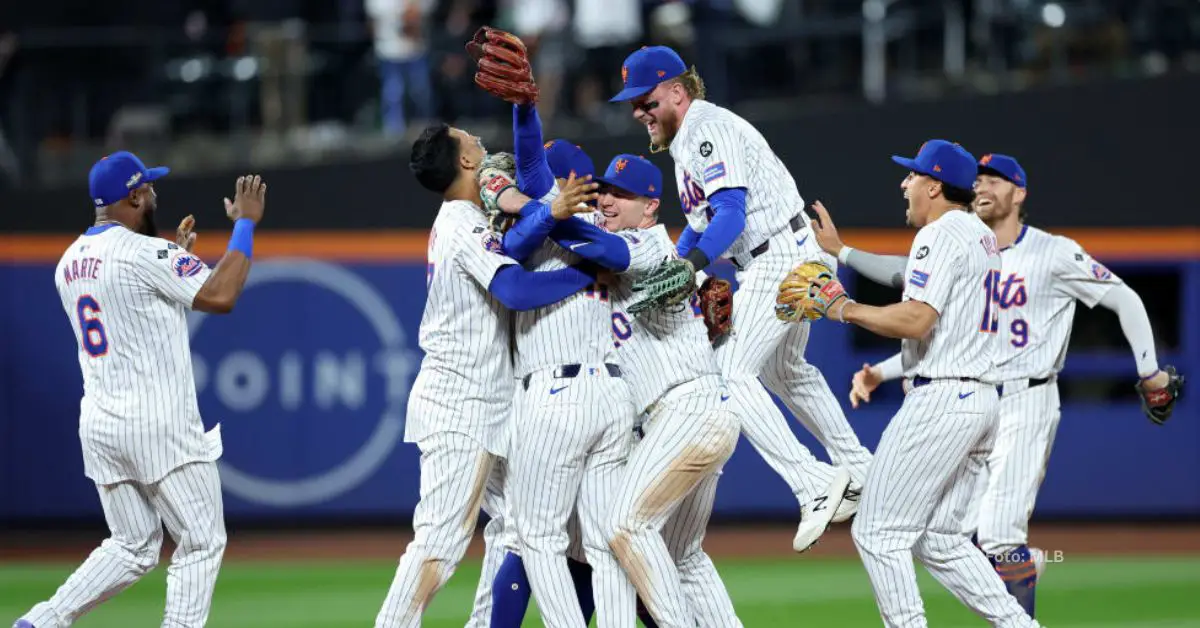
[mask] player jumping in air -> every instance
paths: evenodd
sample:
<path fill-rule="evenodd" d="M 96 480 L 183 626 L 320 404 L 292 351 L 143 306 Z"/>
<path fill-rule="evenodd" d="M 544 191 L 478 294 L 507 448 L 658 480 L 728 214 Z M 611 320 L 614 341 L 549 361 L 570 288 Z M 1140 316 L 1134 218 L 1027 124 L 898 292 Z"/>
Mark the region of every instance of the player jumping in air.
<path fill-rule="evenodd" d="M 764 459 L 789 485 L 803 509 L 792 547 L 801 553 L 813 545 L 831 522 L 848 520 L 857 505 L 857 489 L 866 476 L 870 454 L 860 443 L 821 373 L 803 358 L 810 325 L 785 325 L 772 315 L 777 283 L 798 263 L 828 258 L 818 247 L 802 215 L 803 201 L 792 176 L 758 130 L 733 112 L 706 101 L 702 79 L 669 48 L 659 46 L 640 49 L 628 56 L 621 70 L 625 88 L 611 100 L 628 102 L 636 119 L 647 127 L 653 151 L 669 150 L 674 162 L 680 201 L 688 223 L 676 246 L 682 261 L 665 266 L 649 283 L 702 270 L 722 256 L 737 267 L 738 291 L 732 305 L 731 334 L 716 340 L 716 356 L 742 422 L 741 430 Z M 782 399 L 802 424 L 820 440 L 838 469 L 818 461 L 796 438 L 760 380 Z"/>
<path fill-rule="evenodd" d="M 84 386 L 79 429 L 86 475 L 95 482 L 111 534 L 48 600 L 37 605 L 15 623 L 15 628 L 53 628 L 70 625 L 92 609 L 138 581 L 159 563 L 164 525 L 177 544 L 168 571 L 163 626 L 196 627 L 205 625 L 226 542 L 220 481 L 216 461 L 222 453 L 219 425 L 205 433 L 198 409 L 186 319 L 188 309 L 225 315 L 235 306 L 250 271 L 254 228 L 263 215 L 267 185 L 257 175 L 238 178 L 233 202 L 225 198 L 226 213 L 235 224 L 227 252 L 212 271 L 192 252 L 194 219 L 188 215 L 178 229 L 176 243 L 156 237 L 154 217 L 157 206 L 156 181 L 170 172 L 166 167 L 148 168 L 132 153 L 118 151 L 94 164 L 89 176 L 89 192 L 95 208 L 95 224 L 69 246 L 55 270 L 56 286 L 77 341 Z"/>

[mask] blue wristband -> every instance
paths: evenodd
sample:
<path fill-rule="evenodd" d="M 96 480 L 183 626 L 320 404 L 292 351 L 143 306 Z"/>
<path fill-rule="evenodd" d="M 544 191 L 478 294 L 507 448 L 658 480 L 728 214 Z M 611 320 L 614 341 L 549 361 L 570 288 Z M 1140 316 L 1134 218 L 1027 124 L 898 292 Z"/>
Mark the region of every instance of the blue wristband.
<path fill-rule="evenodd" d="M 241 218 L 236 221 L 228 247 L 228 251 L 238 251 L 244 254 L 248 258 L 252 258 L 253 244 L 253 234 L 255 226 L 254 221 L 247 218 Z"/>

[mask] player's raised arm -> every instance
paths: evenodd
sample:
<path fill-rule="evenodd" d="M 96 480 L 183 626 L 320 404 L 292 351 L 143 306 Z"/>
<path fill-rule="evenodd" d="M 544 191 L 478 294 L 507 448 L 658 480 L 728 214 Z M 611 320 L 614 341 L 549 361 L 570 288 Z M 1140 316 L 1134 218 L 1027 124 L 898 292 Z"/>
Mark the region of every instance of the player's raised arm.
<path fill-rule="evenodd" d="M 813 204 L 813 210 L 817 217 L 810 222 L 810 227 L 819 246 L 827 253 L 836 257 L 840 263 L 848 266 L 877 284 L 903 289 L 904 285 L 903 279 L 907 258 L 903 256 L 879 255 L 851 248 L 841 241 L 836 227 L 828 211 L 819 200 Z"/>
<path fill-rule="evenodd" d="M 264 213 L 267 184 L 258 175 L 238 177 L 234 200 L 224 199 L 226 213 L 234 223 L 234 229 L 226 252 L 195 297 L 192 304 L 193 309 L 210 313 L 227 313 L 232 311 L 244 287 L 251 265 L 254 229 Z"/>

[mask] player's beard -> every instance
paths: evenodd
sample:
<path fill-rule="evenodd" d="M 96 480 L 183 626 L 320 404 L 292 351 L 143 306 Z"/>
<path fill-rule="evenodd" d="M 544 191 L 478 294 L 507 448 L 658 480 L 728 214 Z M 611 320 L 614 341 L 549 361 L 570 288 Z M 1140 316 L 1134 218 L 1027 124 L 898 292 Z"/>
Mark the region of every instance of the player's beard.
<path fill-rule="evenodd" d="M 143 213 L 142 218 L 137 231 L 140 234 L 152 237 L 156 236 L 158 234 L 154 220 L 155 211 L 151 208 L 147 207 Z"/>
<path fill-rule="evenodd" d="M 973 204 L 973 209 L 983 222 L 989 226 L 993 226 L 1005 220 L 1015 209 L 1013 201 L 1013 194 L 1011 192 L 1002 196 L 979 196 Z M 978 202 L 982 199 L 989 201 L 988 206 L 981 211 Z"/>

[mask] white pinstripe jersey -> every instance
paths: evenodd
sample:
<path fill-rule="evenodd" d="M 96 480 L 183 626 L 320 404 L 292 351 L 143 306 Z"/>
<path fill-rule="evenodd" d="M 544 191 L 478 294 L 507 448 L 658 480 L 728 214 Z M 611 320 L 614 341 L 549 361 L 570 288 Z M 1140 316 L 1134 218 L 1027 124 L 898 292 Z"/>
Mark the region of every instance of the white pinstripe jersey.
<path fill-rule="evenodd" d="M 488 450 L 498 454 L 504 452 L 506 423 L 514 391 L 512 365 L 509 349 L 509 312 L 486 290 L 499 268 L 516 262 L 502 253 L 501 238 L 489 229 L 486 217 L 475 204 L 465 201 L 443 202 L 431 230 L 427 258 L 428 297 L 419 330 L 419 344 L 425 354 L 411 394 L 404 439 L 413 443 L 439 432 L 459 432 L 477 439 Z"/>
<path fill-rule="evenodd" d="M 211 271 L 200 259 L 164 239 L 141 235 L 115 224 L 94 228 L 74 241 L 63 255 L 55 271 L 56 288 L 76 338 L 84 388 L 80 433 L 87 476 L 102 484 L 129 479 L 152 483 L 180 465 L 195 461 L 216 459 L 220 452 L 219 430 L 206 438 L 196 398 L 186 314 Z"/>
<path fill-rule="evenodd" d="M 1025 225 L 1014 244 L 1001 251 L 1002 266 L 1000 279 L 994 287 L 994 300 L 999 306 L 997 372 L 1003 380 L 1047 377 L 1058 372 L 1064 365 L 1077 299 L 1092 309 L 1112 287 L 1122 283 L 1121 279 L 1087 254 L 1074 240 Z"/>
<path fill-rule="evenodd" d="M 549 306 L 534 310 L 515 313 L 514 350 L 515 374 L 519 378 L 538 369 L 565 364 L 616 363 L 616 355 L 609 330 L 611 311 L 608 285 L 598 281 L 587 289 Z M 547 271 L 561 269 L 578 262 L 581 258 L 548 239 L 545 243 L 526 260 L 523 266 L 528 270 Z M 556 183 L 540 200 L 549 204 L 558 195 L 559 190 Z M 593 223 L 595 214 L 581 214 L 575 218 Z"/>
<path fill-rule="evenodd" d="M 730 257 L 748 252 L 788 226 L 790 220 L 802 211 L 804 203 L 793 177 L 759 132 L 748 122 L 729 110 L 702 100 L 692 102 L 670 147 L 681 204 L 689 225 L 694 231 L 704 232 L 712 216 L 708 198 L 722 188 L 746 188 L 746 224 L 744 230 L 723 256 Z"/>
<path fill-rule="evenodd" d="M 998 312 L 990 288 L 1000 274 L 1001 262 L 994 234 L 975 214 L 960 210 L 950 210 L 933 222 L 920 229 L 914 239 L 906 266 L 903 300 L 919 300 L 933 307 L 940 317 L 924 339 L 906 339 L 902 341 L 902 361 L 906 377 L 922 376 L 932 378 L 973 378 L 985 381 L 996 381 L 992 372 L 998 343 L 995 334 L 989 331 L 995 323 Z"/>
<path fill-rule="evenodd" d="M 659 225 L 646 229 L 632 229 L 615 232 L 629 244 L 631 261 L 627 271 L 620 275 L 611 291 L 613 301 L 611 328 L 627 381 L 631 387 L 636 409 L 641 412 L 674 386 L 703 376 L 720 373 L 711 348 L 697 298 L 673 308 L 645 312 L 636 317 L 628 313 L 627 307 L 643 298 L 631 290 L 633 281 L 640 275 L 654 270 L 666 260 L 678 256 L 665 227 Z"/>

